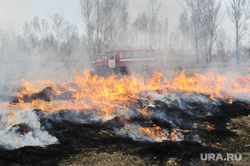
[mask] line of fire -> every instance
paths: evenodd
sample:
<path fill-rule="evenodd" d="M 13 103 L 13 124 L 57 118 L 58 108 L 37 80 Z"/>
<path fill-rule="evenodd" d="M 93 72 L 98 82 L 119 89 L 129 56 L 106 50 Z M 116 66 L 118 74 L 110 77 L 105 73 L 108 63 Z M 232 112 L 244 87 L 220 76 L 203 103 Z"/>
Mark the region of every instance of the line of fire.
<path fill-rule="evenodd" d="M 107 52 L 99 59 L 91 62 L 91 68 L 82 72 L 73 72 L 71 79 L 60 82 L 55 82 L 51 80 L 38 81 L 34 82 L 22 79 L 22 86 L 14 88 L 13 95 L 8 102 L 2 103 L 1 110 L 5 112 L 0 118 L 6 130 L 1 130 L 6 141 L 1 144 L 1 157 L 6 160 L 17 155 L 26 158 L 21 161 L 24 163 L 33 161 L 30 156 L 35 159 L 41 153 L 63 157 L 77 153 L 84 153 L 86 148 L 87 154 L 94 149 L 105 148 L 95 153 L 113 154 L 117 151 L 122 156 L 136 153 L 134 160 L 142 163 L 138 156 L 150 159 L 152 163 L 158 164 L 163 162 L 169 157 L 173 163 L 180 159 L 184 163 L 190 163 L 190 158 L 198 158 L 200 153 L 225 153 L 229 150 L 236 153 L 243 152 L 247 140 L 241 139 L 237 132 L 237 126 L 233 126 L 233 119 L 240 118 L 243 122 L 250 112 L 250 105 L 249 101 L 250 93 L 250 68 L 242 75 L 231 78 L 227 76 L 211 72 L 205 74 L 195 73 L 187 74 L 188 69 L 180 68 L 173 73 L 172 78 L 168 77 L 168 73 L 160 72 L 161 65 L 153 49 L 142 50 L 114 50 Z M 249 135 L 249 124 L 242 122 L 245 126 Z M 234 140 L 236 145 L 230 148 L 232 141 L 228 140 Z M 242 144 L 237 143 L 242 140 Z M 26 153 L 30 155 L 25 157 Z"/>

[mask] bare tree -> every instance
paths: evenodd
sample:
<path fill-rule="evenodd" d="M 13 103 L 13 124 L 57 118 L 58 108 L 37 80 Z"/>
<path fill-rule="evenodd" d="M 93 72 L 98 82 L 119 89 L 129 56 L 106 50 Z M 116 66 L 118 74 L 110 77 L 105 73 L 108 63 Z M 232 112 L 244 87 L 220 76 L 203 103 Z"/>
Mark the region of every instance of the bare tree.
<path fill-rule="evenodd" d="M 104 45 L 104 49 L 110 50 L 108 49 L 113 49 L 118 46 L 117 43 L 118 38 L 117 37 L 120 30 L 119 20 L 120 16 L 120 5 L 119 1 L 115 0 L 104 0 L 103 12 L 104 16 L 104 21 L 105 19 L 104 26 L 103 39 Z"/>
<path fill-rule="evenodd" d="M 221 6 L 221 0 L 180 0 L 181 3 L 186 11 L 187 11 L 191 18 L 191 28 L 193 36 L 195 49 L 196 63 L 200 63 L 201 59 L 199 58 L 205 59 L 206 64 L 207 63 L 211 62 L 211 58 L 215 41 L 217 39 L 218 33 L 218 29 L 221 22 L 222 18 L 219 17 L 219 13 Z M 180 18 L 182 21 L 187 23 L 185 20 L 185 13 L 182 13 L 182 18 Z M 205 58 L 199 56 L 199 55 L 204 52 L 205 52 Z M 181 30 L 183 34 L 183 25 L 181 25 Z"/>
<path fill-rule="evenodd" d="M 81 6 L 83 19 L 85 26 L 85 30 L 86 34 L 85 38 L 90 61 L 96 58 L 101 55 L 101 52 L 119 47 L 125 43 L 126 43 L 126 36 L 127 27 L 129 23 L 127 10 L 128 4 L 128 0 L 119 0 L 121 1 L 113 0 L 93 0 L 95 1 L 87 0 L 80 0 L 80 4 Z"/>
<path fill-rule="evenodd" d="M 51 17 L 53 22 L 53 28 L 56 33 L 57 41 L 59 41 L 61 39 L 62 35 L 63 25 L 64 27 L 65 22 L 63 16 L 60 15 L 56 13 L 57 14 L 55 14 Z"/>
<path fill-rule="evenodd" d="M 74 39 L 76 39 L 78 35 L 77 33 L 78 29 L 76 25 L 74 23 L 73 25 L 69 23 L 71 22 L 67 21 L 65 24 L 64 33 L 66 41 L 65 44 L 66 42 L 65 47 L 67 48 L 64 48 L 65 52 L 65 55 L 67 59 L 66 59 L 67 61 L 69 57 L 71 52 L 72 52 L 72 49 L 74 45 L 76 40 Z"/>
<path fill-rule="evenodd" d="M 128 29 L 129 19 L 129 15 L 127 11 L 128 5 L 129 0 L 121 0 L 119 9 L 120 7 L 119 13 L 120 17 L 118 23 L 120 27 L 119 29 L 120 29 L 118 38 L 119 44 L 119 46 L 125 47 L 127 43 Z"/>
<path fill-rule="evenodd" d="M 103 5 L 103 0 L 95 0 L 94 4 L 96 9 L 95 8 L 95 12 L 96 18 L 95 16 L 96 24 L 96 28 L 94 29 L 96 29 L 95 50 L 96 48 L 95 53 L 96 55 L 100 55 L 102 51 L 102 41 L 100 37 L 101 34 L 103 29 L 103 18 L 102 13 L 103 15 L 103 10 L 102 10 L 104 3 Z"/>
<path fill-rule="evenodd" d="M 40 20 L 38 16 L 34 16 L 32 21 L 31 24 L 34 30 L 39 33 L 41 32 Z"/>
<path fill-rule="evenodd" d="M 57 57 L 60 53 L 60 40 L 62 39 L 63 35 L 63 29 L 65 24 L 65 20 L 64 20 L 63 16 L 56 13 L 57 14 L 55 14 L 51 17 L 53 22 L 52 26 L 54 31 L 55 31 L 56 37 L 56 43 Z"/>
<path fill-rule="evenodd" d="M 201 8 L 201 14 L 200 12 L 201 18 L 201 33 L 203 40 L 204 38 L 205 56 L 205 62 L 207 63 L 211 62 L 212 51 L 216 38 L 217 40 L 218 34 L 218 28 L 220 24 L 222 19 L 219 19 L 219 14 L 221 3 L 221 1 L 219 0 L 200 0 Z"/>
<path fill-rule="evenodd" d="M 41 20 L 41 25 L 42 37 L 45 38 L 47 36 L 48 32 L 49 26 L 48 22 L 44 19 Z"/>
<path fill-rule="evenodd" d="M 237 62 L 238 65 L 239 63 L 240 58 L 239 55 L 239 49 L 243 40 L 247 33 L 248 27 L 247 21 L 250 19 L 250 14 L 249 10 L 250 10 L 249 6 L 250 4 L 249 0 L 227 0 L 228 4 L 227 11 L 227 13 L 230 19 L 234 25 L 235 33 L 235 37 L 236 49 L 235 54 Z"/>
<path fill-rule="evenodd" d="M 46 38 L 48 34 L 49 25 L 47 21 L 44 19 L 42 19 L 41 22 L 41 30 L 42 36 L 41 47 L 41 51 L 42 53 L 46 51 L 47 50 L 46 43 Z"/>
<path fill-rule="evenodd" d="M 41 28 L 40 24 L 40 20 L 38 16 L 34 16 L 32 20 L 28 23 L 25 23 L 24 30 L 24 34 L 26 38 L 27 43 L 28 43 L 33 50 L 39 47 Z"/>
<path fill-rule="evenodd" d="M 148 7 L 149 23 L 149 47 L 152 48 L 154 47 L 155 41 L 155 36 L 156 28 L 158 20 L 158 15 L 161 8 L 161 3 L 156 0 L 148 0 Z"/>
<path fill-rule="evenodd" d="M 187 52 L 188 48 L 188 42 L 189 44 L 188 40 L 190 35 L 190 29 L 191 31 L 190 25 L 190 21 L 188 17 L 186 9 L 185 11 L 184 9 L 180 15 L 179 20 L 179 28 L 181 33 L 181 37 L 182 39 L 180 45 L 181 43 L 181 48 L 182 52 L 181 53 L 185 55 L 188 51 Z"/>
<path fill-rule="evenodd" d="M 89 59 L 92 60 L 94 59 L 94 56 L 92 54 L 93 46 L 94 28 L 93 18 L 94 10 L 94 4 L 92 0 L 80 0 L 80 2 L 82 13 L 83 18 L 82 18 L 85 25 L 86 34 L 87 44 L 87 51 L 89 55 Z"/>
<path fill-rule="evenodd" d="M 134 41 L 134 47 L 147 47 L 148 45 L 148 31 L 149 23 L 148 16 L 146 12 L 141 12 L 132 24 L 132 29 Z"/>
<path fill-rule="evenodd" d="M 199 43 L 200 29 L 201 11 L 201 4 L 200 0 L 180 0 L 181 4 L 183 4 L 184 8 L 188 11 L 191 17 L 192 28 L 193 30 L 194 38 L 195 52 L 196 60 L 196 64 L 198 64 L 200 63 L 199 50 Z"/>
<path fill-rule="evenodd" d="M 218 35 L 218 39 L 216 41 L 216 57 L 215 57 L 217 61 L 225 61 L 229 58 L 227 58 L 226 49 L 226 42 L 225 42 L 227 39 L 227 37 L 224 29 L 220 29 Z"/>
<path fill-rule="evenodd" d="M 35 39 L 34 34 L 32 30 L 32 28 L 29 23 L 26 22 L 23 27 L 25 41 L 27 45 L 27 50 L 26 48 L 27 54 L 30 50 L 35 48 Z"/>

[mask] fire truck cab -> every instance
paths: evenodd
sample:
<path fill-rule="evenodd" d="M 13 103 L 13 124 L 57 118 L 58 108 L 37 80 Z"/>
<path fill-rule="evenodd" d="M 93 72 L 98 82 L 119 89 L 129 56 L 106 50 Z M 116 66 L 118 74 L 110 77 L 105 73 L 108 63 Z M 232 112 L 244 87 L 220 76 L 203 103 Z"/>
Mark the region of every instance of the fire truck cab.
<path fill-rule="evenodd" d="M 153 49 L 145 49 L 141 50 L 113 50 L 101 56 L 101 58 L 92 62 L 91 63 L 93 68 L 99 73 L 103 74 L 103 73 L 108 71 L 119 72 L 125 74 L 129 73 L 128 72 L 128 68 L 132 68 L 136 71 L 140 70 L 146 67 L 148 67 L 147 68 L 151 66 L 156 65 L 157 61 L 155 54 Z"/>

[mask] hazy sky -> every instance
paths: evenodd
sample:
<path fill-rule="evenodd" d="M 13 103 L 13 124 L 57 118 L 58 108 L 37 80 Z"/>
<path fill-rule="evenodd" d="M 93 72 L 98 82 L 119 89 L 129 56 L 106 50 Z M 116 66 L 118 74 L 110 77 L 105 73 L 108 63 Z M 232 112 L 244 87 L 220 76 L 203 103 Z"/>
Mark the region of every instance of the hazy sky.
<path fill-rule="evenodd" d="M 51 16 L 55 13 L 60 13 L 58 14 L 64 15 L 65 18 L 70 21 L 70 22 L 79 24 L 81 20 L 80 17 L 80 9 L 79 5 L 78 0 L 0 0 L 0 28 L 1 28 L 5 30 L 10 30 L 19 32 L 22 31 L 23 26 L 24 22 L 29 21 L 31 20 L 33 16 L 37 15 L 41 18 L 43 18 L 47 20 L 51 20 Z"/>
<path fill-rule="evenodd" d="M 0 0 L 0 29 L 5 31 L 21 33 L 23 29 L 24 22 L 31 20 L 33 16 L 38 15 L 40 19 L 44 18 L 48 21 L 51 21 L 51 17 L 54 13 L 58 13 L 64 16 L 66 20 L 68 20 L 72 23 L 77 24 L 80 31 L 83 24 L 81 18 L 81 11 L 79 3 L 79 0 Z M 168 17 L 170 26 L 174 26 L 178 17 L 180 10 L 181 10 L 176 0 L 160 0 L 162 3 L 160 17 Z M 130 0 L 129 9 L 130 16 L 132 21 L 136 17 L 139 12 L 146 10 L 147 6 L 147 0 Z"/>
<path fill-rule="evenodd" d="M 49 23 L 51 20 L 51 16 L 56 13 L 63 15 L 65 19 L 78 26 L 80 35 L 84 33 L 83 28 L 83 23 L 81 19 L 81 9 L 79 4 L 79 0 L 0 0 L 0 29 L 9 32 L 23 33 L 23 26 L 26 21 L 31 21 L 35 15 L 42 19 L 46 19 Z M 177 25 L 180 12 L 182 10 L 177 0 L 159 0 L 161 3 L 160 18 L 168 18 L 170 31 Z M 133 21 L 138 14 L 144 10 L 147 10 L 147 6 L 148 0 L 130 0 L 129 6 L 128 10 L 130 15 L 130 20 Z M 225 16 L 222 23 L 222 26 L 226 31 L 228 35 L 232 36 L 233 31 L 231 22 L 228 19 L 226 13 L 225 15 L 225 3 L 222 3 L 222 8 L 224 11 L 220 14 Z"/>

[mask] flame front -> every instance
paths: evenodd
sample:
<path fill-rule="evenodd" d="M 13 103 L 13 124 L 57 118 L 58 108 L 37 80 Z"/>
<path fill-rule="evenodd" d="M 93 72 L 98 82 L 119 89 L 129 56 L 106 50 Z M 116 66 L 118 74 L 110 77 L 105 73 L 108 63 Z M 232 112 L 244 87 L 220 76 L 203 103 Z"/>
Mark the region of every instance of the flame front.
<path fill-rule="evenodd" d="M 215 75 L 211 72 L 205 75 L 196 73 L 191 76 L 187 76 L 184 69 L 178 76 L 177 73 L 172 80 L 168 80 L 162 73 L 155 71 L 150 79 L 136 76 L 135 75 L 119 77 L 114 74 L 106 78 L 98 75 L 91 75 L 87 69 L 83 74 L 75 73 L 70 81 L 56 83 L 52 81 L 45 81 L 29 82 L 24 79 L 21 80 L 22 84 L 22 88 L 15 91 L 17 93 L 16 102 L 6 103 L 2 106 L 8 107 L 10 111 L 9 116 L 15 116 L 14 112 L 23 108 L 30 108 L 39 109 L 45 112 L 56 112 L 62 110 L 81 111 L 88 110 L 91 114 L 95 114 L 101 117 L 106 117 L 119 114 L 118 110 L 138 111 L 136 112 L 145 118 L 151 114 L 147 107 L 137 109 L 132 103 L 134 103 L 141 99 L 148 100 L 148 102 L 152 102 L 154 100 L 152 96 L 142 97 L 142 92 L 147 91 L 156 91 L 160 94 L 170 93 L 173 91 L 180 91 L 185 94 L 194 93 L 200 93 L 208 95 L 211 100 L 222 99 L 229 102 L 233 102 L 234 95 L 243 94 L 248 97 L 250 96 L 250 74 L 244 76 L 240 76 L 233 80 L 229 80 L 227 76 L 221 75 Z M 141 131 L 150 135 L 154 138 L 165 138 L 173 140 L 180 134 L 174 130 L 168 137 L 165 130 L 157 126 L 152 127 L 140 127 Z M 48 98 L 49 102 L 32 97 L 32 94 L 38 93 L 47 87 L 51 87 L 53 91 L 43 92 L 50 94 L 50 93 L 55 94 L 58 96 L 63 96 L 61 100 L 58 100 L 54 97 Z"/>

